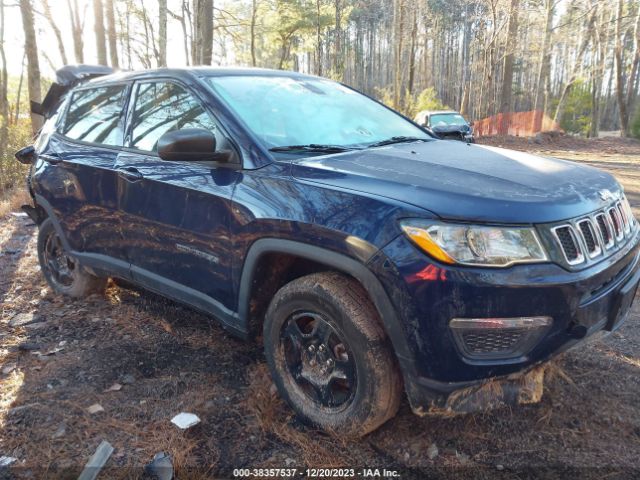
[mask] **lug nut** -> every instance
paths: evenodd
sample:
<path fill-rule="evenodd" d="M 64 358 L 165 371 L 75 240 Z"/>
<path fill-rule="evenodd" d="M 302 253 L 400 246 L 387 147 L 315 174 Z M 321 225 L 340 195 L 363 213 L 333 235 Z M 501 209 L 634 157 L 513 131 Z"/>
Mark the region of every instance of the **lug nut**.
<path fill-rule="evenodd" d="M 324 345 L 320 345 L 319 347 L 319 351 L 322 352 L 324 352 L 325 348 Z"/>
<path fill-rule="evenodd" d="M 313 353 L 315 351 L 315 347 L 314 345 L 310 345 L 308 348 L 308 352 Z"/>
<path fill-rule="evenodd" d="M 332 359 L 328 359 L 326 362 L 327 366 L 332 367 L 334 362 L 333 361 Z"/>

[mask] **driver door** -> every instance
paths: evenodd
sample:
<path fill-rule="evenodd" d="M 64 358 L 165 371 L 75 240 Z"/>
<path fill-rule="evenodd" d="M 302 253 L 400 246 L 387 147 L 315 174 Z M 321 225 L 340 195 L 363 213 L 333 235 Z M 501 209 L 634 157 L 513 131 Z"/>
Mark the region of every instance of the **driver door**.
<path fill-rule="evenodd" d="M 118 201 L 124 225 L 123 235 L 134 281 L 152 289 L 212 312 L 229 309 L 233 303 L 231 276 L 231 246 L 228 232 L 232 210 L 231 197 L 239 175 L 238 169 L 231 165 L 218 166 L 210 162 L 192 162 L 164 161 L 157 156 L 157 140 L 166 132 L 187 128 L 204 128 L 214 132 L 220 149 L 231 148 L 216 122 L 199 101 L 185 86 L 168 81 L 137 82 L 130 115 L 131 119 L 125 143 L 128 148 L 118 156 L 115 167 L 118 174 Z"/>

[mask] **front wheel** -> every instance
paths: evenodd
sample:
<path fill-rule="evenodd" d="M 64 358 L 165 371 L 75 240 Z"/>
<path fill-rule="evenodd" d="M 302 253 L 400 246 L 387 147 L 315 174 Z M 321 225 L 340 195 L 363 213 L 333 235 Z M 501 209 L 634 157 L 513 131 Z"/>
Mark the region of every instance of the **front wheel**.
<path fill-rule="evenodd" d="M 265 354 L 273 379 L 280 393 L 302 419 L 312 425 L 346 437 L 359 437 L 374 430 L 396 414 L 402 394 L 401 379 L 392 349 L 382 327 L 376 310 L 361 285 L 354 280 L 341 274 L 329 272 L 309 275 L 293 281 L 278 291 L 268 308 L 264 325 Z"/>
<path fill-rule="evenodd" d="M 47 282 L 55 292 L 73 297 L 82 297 L 105 289 L 107 280 L 93 275 L 81 266 L 65 249 L 51 219 L 46 219 L 39 227 L 37 247 L 39 261 L 41 269 Z"/>

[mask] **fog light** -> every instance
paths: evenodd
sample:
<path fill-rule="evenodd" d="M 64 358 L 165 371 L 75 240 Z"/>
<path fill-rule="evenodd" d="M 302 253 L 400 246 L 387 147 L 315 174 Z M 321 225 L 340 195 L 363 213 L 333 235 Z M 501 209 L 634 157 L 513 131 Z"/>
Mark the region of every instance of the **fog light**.
<path fill-rule="evenodd" d="M 548 330 L 553 322 L 553 318 L 546 316 L 539 316 L 535 317 L 495 318 L 455 318 L 450 321 L 449 325 L 451 329 L 456 343 L 462 354 L 469 359 L 484 360 L 518 358 L 528 353 Z"/>

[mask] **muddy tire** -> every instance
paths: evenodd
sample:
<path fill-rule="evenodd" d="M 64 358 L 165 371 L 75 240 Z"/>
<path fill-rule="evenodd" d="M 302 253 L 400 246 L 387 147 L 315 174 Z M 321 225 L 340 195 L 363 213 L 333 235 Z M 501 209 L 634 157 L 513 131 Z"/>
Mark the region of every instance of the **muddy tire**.
<path fill-rule="evenodd" d="M 402 396 L 402 383 L 396 360 L 377 313 L 366 292 L 358 282 L 339 273 L 328 272 L 308 275 L 293 281 L 280 289 L 274 297 L 266 313 L 263 338 L 266 357 L 273 379 L 280 393 L 303 421 L 342 437 L 360 437 L 374 430 L 396 414 Z"/>
<path fill-rule="evenodd" d="M 78 298 L 98 292 L 104 291 L 108 279 L 95 277 L 79 264 L 77 260 L 70 256 L 65 250 L 60 238 L 55 229 L 51 219 L 46 219 L 39 227 L 37 249 L 40 266 L 46 281 L 56 293 Z"/>

